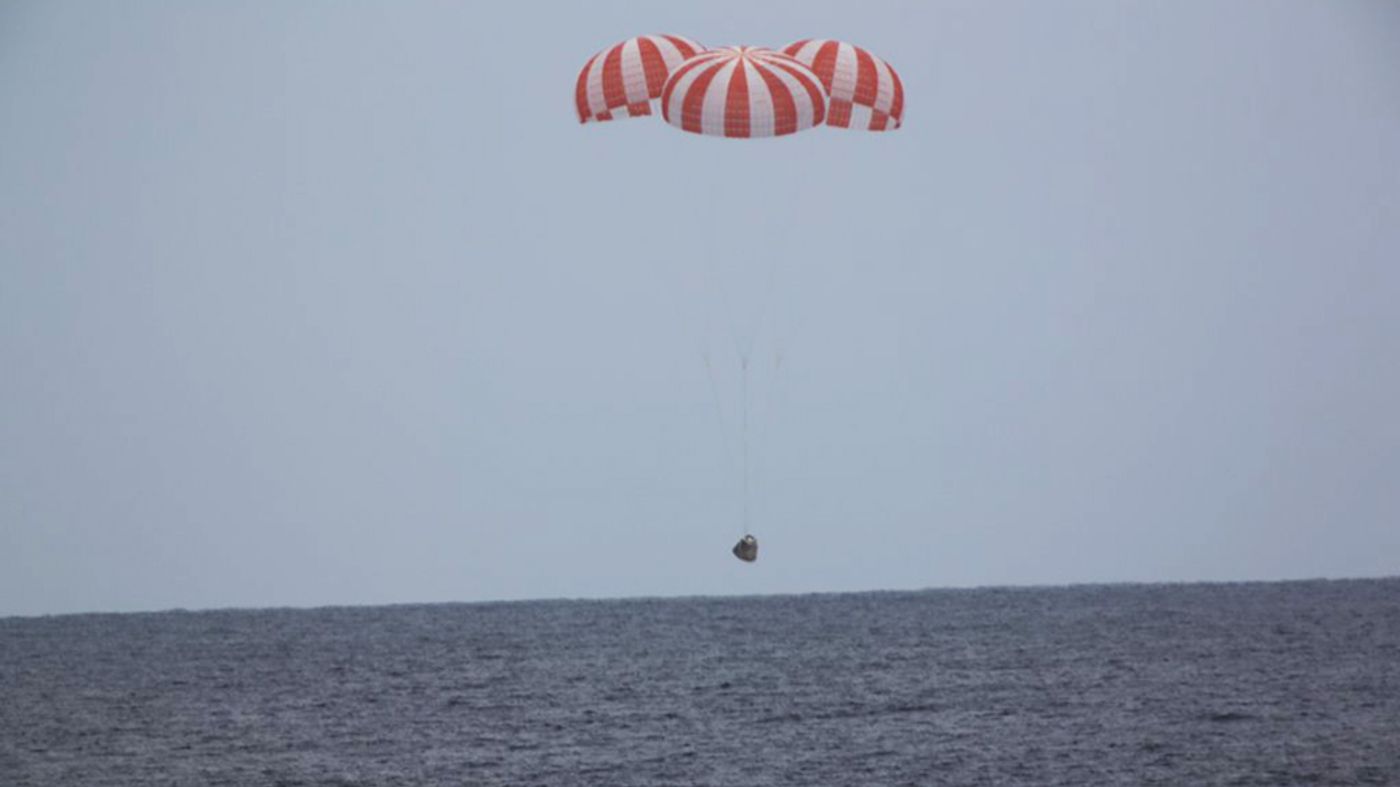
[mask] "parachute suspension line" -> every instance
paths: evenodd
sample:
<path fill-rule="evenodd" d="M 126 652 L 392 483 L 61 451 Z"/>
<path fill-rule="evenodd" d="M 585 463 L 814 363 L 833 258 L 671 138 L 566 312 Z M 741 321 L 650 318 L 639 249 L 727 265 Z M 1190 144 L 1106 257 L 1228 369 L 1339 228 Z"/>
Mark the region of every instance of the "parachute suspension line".
<path fill-rule="evenodd" d="M 745 535 L 750 532 L 750 450 L 749 427 L 749 358 L 747 354 L 740 358 L 741 373 L 742 422 L 741 426 L 742 440 L 742 523 Z"/>
<path fill-rule="evenodd" d="M 725 309 L 726 324 L 730 338 L 734 346 L 735 353 L 741 360 L 745 359 L 753 343 L 752 337 L 750 337 L 747 350 L 745 344 L 741 339 L 729 289 L 712 260 L 710 268 L 712 282 L 719 293 Z"/>
<path fill-rule="evenodd" d="M 771 359 L 765 354 L 753 360 L 764 382 L 755 392 L 755 442 L 761 449 L 755 452 L 753 465 L 754 489 L 753 507 L 757 516 L 768 522 L 771 504 L 772 490 L 769 474 L 773 464 L 773 447 L 776 443 L 772 435 L 776 419 L 776 412 L 781 410 L 779 396 L 782 388 L 783 352 L 779 339 L 775 336 Z"/>
<path fill-rule="evenodd" d="M 758 376 L 755 381 L 762 381 L 752 404 L 756 409 L 752 477 L 753 499 L 749 504 L 761 517 L 769 511 L 770 488 L 769 473 L 773 451 L 774 396 L 778 387 L 778 374 L 783 366 L 783 342 L 780 301 L 778 297 L 778 259 L 770 255 L 764 270 L 763 293 L 760 303 L 759 324 L 753 343 L 749 347 L 749 365 L 756 365 Z M 766 336 L 766 347 L 759 347 L 758 332 Z M 788 223 L 769 224 L 769 229 L 791 227 Z M 766 362 L 770 352 L 774 355 L 771 367 Z M 784 246 L 773 241 L 774 246 Z"/>
<path fill-rule="evenodd" d="M 706 350 L 702 350 L 701 354 L 705 368 L 712 400 L 719 421 L 723 448 L 726 460 L 729 464 L 732 471 L 735 461 L 735 453 L 723 404 L 710 353 Z"/>
<path fill-rule="evenodd" d="M 726 309 L 731 327 L 731 334 L 735 343 L 736 353 L 744 365 L 748 364 L 759 344 L 759 337 L 764 334 L 770 322 L 770 312 L 775 298 L 776 262 L 770 259 L 767 264 L 764 288 L 758 304 L 757 315 L 748 335 L 741 341 L 738 331 L 734 327 L 736 323 L 734 319 L 727 288 L 723 291 Z"/>

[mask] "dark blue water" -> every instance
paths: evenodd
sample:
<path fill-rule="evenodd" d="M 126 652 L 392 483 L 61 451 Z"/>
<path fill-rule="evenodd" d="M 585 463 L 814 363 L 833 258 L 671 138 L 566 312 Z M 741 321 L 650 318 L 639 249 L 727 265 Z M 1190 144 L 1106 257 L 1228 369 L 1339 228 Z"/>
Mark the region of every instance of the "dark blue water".
<path fill-rule="evenodd" d="M 75 616 L 0 620 L 0 785 L 402 785 L 1136 784 L 1400 784 L 1400 579 L 1334 582 L 965 590 L 756 598 L 517 603 Z"/>

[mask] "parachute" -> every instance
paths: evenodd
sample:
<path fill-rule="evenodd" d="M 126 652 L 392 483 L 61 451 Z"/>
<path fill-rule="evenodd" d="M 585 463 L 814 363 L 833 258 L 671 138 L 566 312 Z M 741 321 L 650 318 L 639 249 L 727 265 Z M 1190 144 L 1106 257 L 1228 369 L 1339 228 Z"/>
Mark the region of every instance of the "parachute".
<path fill-rule="evenodd" d="M 826 112 L 826 95 L 816 74 L 794 58 L 765 48 L 741 46 L 719 48 L 693 56 L 671 74 L 663 90 L 661 101 L 663 116 L 668 123 L 689 132 L 726 137 L 761 137 L 786 135 L 821 124 Z"/>
<path fill-rule="evenodd" d="M 596 54 L 586 63 L 576 79 L 575 101 L 580 123 L 597 122 L 652 114 L 650 102 L 660 97 L 668 76 L 685 60 L 705 50 L 701 45 L 687 38 L 671 35 L 647 35 L 628 39 Z"/>
<path fill-rule="evenodd" d="M 707 49 L 687 38 L 671 35 L 649 35 L 628 39 L 596 54 L 581 68 L 574 91 L 579 123 L 652 115 L 656 103 L 666 124 L 692 134 L 730 138 L 784 137 L 821 126 L 876 131 L 894 130 L 902 126 L 905 99 L 902 81 L 888 62 L 857 46 L 830 39 L 801 39 L 779 50 L 755 46 L 730 46 Z M 751 363 L 758 350 L 767 290 L 747 331 L 739 327 L 731 293 L 717 281 L 734 345 L 735 361 L 731 391 L 738 402 L 729 410 L 737 423 L 737 452 L 732 447 L 715 361 L 707 350 L 702 353 L 727 452 L 739 467 L 743 533 L 749 530 L 751 506 L 751 373 L 762 368 L 776 374 L 782 365 L 782 348 L 775 343 L 773 366 Z M 756 172 L 743 184 L 712 184 L 711 206 L 722 203 L 729 213 L 700 221 L 702 226 L 730 228 L 749 222 L 787 230 L 797 220 L 773 221 L 770 213 L 735 207 L 736 199 L 718 199 L 722 188 L 726 194 L 754 194 L 778 204 L 785 204 L 771 181 Z M 711 270 L 726 261 L 767 268 L 767 289 L 771 291 L 778 258 L 771 248 L 753 248 L 751 254 L 711 248 L 707 262 Z M 756 561 L 758 540 L 747 532 L 731 550 L 741 562 Z M 677 230 L 692 238 L 710 235 L 693 229 L 694 216 L 679 217 Z"/>
<path fill-rule="evenodd" d="M 575 103 L 580 123 L 652 115 L 652 102 L 660 100 L 663 117 L 671 125 L 693 133 L 739 138 L 781 136 L 818 125 L 879 131 L 897 129 L 902 125 L 905 97 L 902 80 L 888 62 L 861 47 L 833 39 L 801 39 L 777 51 L 766 47 L 732 46 L 707 49 L 689 38 L 664 34 L 633 37 L 597 53 L 586 62 L 576 80 Z"/>
<path fill-rule="evenodd" d="M 864 49 L 841 41 L 808 39 L 788 45 L 781 50 L 812 69 L 820 80 L 829 97 L 829 106 L 826 118 L 827 126 L 880 131 L 899 128 L 902 122 L 904 96 L 903 85 L 895 70 L 883 60 Z"/>

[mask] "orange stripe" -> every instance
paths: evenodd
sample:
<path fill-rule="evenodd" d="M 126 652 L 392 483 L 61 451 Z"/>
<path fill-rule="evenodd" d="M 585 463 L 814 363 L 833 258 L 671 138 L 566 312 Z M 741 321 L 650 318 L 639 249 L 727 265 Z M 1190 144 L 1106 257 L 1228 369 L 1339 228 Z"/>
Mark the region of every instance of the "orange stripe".
<path fill-rule="evenodd" d="M 595 54 L 585 65 L 579 76 L 576 88 L 576 105 L 580 118 L 580 123 L 585 123 L 593 115 L 588 103 L 587 90 L 587 80 L 590 70 L 599 55 Z"/>
<path fill-rule="evenodd" d="M 602 83 L 605 106 L 610 109 L 626 105 L 628 103 L 621 71 L 621 56 L 623 45 L 617 45 L 608 51 L 603 63 Z"/>
<path fill-rule="evenodd" d="M 876 102 L 878 80 L 875 63 L 868 51 L 858 47 L 853 47 L 855 52 L 857 65 L 856 74 L 856 81 L 853 99 L 855 103 L 874 107 Z"/>
<path fill-rule="evenodd" d="M 657 98 L 664 88 L 667 75 L 667 67 L 659 49 L 653 41 L 646 37 L 638 38 L 639 51 L 649 98 Z"/>
<path fill-rule="evenodd" d="M 832 88 L 838 51 L 840 42 L 834 41 L 827 41 L 819 47 L 811 65 L 811 69 L 821 81 L 824 90 L 829 94 Z"/>
<path fill-rule="evenodd" d="M 843 128 L 850 128 L 852 113 L 852 102 L 842 99 L 832 98 L 828 106 L 827 123 L 832 126 Z"/>
<path fill-rule="evenodd" d="M 749 99 L 748 84 L 745 65 L 745 58 L 739 57 L 730 78 L 727 90 L 725 109 L 724 132 L 726 137 L 746 138 L 750 136 Z"/>

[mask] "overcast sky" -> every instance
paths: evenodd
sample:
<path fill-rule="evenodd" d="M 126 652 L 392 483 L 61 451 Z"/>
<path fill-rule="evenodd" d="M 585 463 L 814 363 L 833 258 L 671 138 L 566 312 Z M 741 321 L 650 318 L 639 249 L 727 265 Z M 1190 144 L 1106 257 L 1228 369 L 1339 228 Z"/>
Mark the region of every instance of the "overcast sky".
<path fill-rule="evenodd" d="M 81 611 L 649 595 L 769 593 L 1004 584 L 1366 576 L 1400 574 L 1400 8 L 1394 2 L 534 3 L 33 2 L 0 5 L 0 615 Z M 653 118 L 579 126 L 571 103 L 576 72 L 597 49 L 649 31 L 679 33 L 713 45 L 837 37 L 868 47 L 900 71 L 908 94 L 904 129 L 885 135 L 817 129 L 779 140 L 718 140 L 682 133 Z M 739 564 L 727 550 L 744 529 L 741 349 L 749 356 L 750 525 L 763 550 L 756 565 Z"/>

